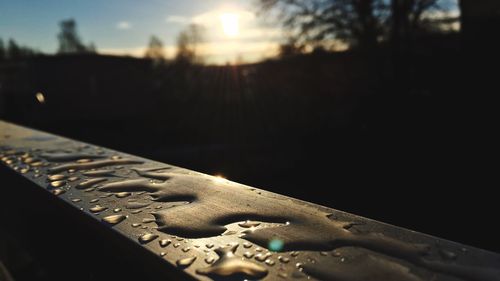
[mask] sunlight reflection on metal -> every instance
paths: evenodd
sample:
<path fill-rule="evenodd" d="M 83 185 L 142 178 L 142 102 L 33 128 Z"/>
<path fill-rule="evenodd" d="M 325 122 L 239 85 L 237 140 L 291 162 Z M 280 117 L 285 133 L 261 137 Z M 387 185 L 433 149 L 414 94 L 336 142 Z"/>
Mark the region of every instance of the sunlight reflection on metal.
<path fill-rule="evenodd" d="M 35 95 L 35 96 L 38 102 L 42 104 L 45 103 L 45 96 L 42 94 L 44 93 L 38 92 Z"/>
<path fill-rule="evenodd" d="M 214 175 L 215 178 L 214 179 L 216 182 L 221 183 L 229 181 L 224 177 L 224 176 L 220 174 L 218 174 Z"/>

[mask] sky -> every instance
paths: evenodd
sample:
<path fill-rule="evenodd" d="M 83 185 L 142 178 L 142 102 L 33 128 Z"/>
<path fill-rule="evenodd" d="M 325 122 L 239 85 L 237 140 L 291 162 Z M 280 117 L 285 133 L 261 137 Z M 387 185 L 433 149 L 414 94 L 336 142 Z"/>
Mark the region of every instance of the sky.
<path fill-rule="evenodd" d="M 58 45 L 57 36 L 59 29 L 58 23 L 63 19 L 75 19 L 80 37 L 85 44 L 94 43 L 100 54 L 127 55 L 142 57 L 151 36 L 155 35 L 163 41 L 167 57 L 173 57 L 175 53 L 175 43 L 177 35 L 191 22 L 205 26 L 205 42 L 198 49 L 206 62 L 221 64 L 238 61 L 253 62 L 276 55 L 279 43 L 283 41 L 283 33 L 276 24 L 270 25 L 269 21 L 257 16 L 256 0 L 0 0 L 0 37 L 5 41 L 13 37 L 19 44 L 29 46 L 45 53 L 55 53 Z M 440 0 L 439 2 L 456 13 L 456 0 Z"/>
<path fill-rule="evenodd" d="M 177 35 L 190 23 L 205 25 L 206 41 L 199 49 L 207 62 L 216 63 L 232 62 L 238 58 L 248 62 L 257 61 L 274 55 L 282 33 L 277 29 L 265 25 L 263 20 L 256 16 L 256 9 L 253 0 L 109 0 L 1 0 L 0 5 L 0 37 L 5 41 L 13 37 L 20 45 L 26 45 L 46 53 L 55 53 L 58 45 L 57 36 L 59 29 L 58 22 L 64 19 L 74 18 L 77 23 L 78 33 L 85 44 L 94 43 L 99 53 L 121 55 L 143 56 L 147 44 L 152 35 L 159 37 L 164 43 L 167 56 L 172 58 L 175 53 L 175 43 Z"/>

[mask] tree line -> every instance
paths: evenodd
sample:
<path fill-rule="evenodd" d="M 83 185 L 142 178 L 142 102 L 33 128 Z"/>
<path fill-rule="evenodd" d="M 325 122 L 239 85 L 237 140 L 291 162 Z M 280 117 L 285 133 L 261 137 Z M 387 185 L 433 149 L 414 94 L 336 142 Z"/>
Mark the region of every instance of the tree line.
<path fill-rule="evenodd" d="M 458 17 L 453 17 L 450 12 L 454 9 L 458 9 L 457 1 L 421 0 L 258 0 L 258 5 L 262 15 L 269 14 L 281 24 L 287 35 L 287 42 L 281 45 L 281 51 L 283 55 L 298 53 L 314 50 L 335 50 L 339 45 L 354 49 L 369 51 L 387 42 L 393 42 L 399 45 L 409 44 L 419 34 L 446 30 L 445 27 L 458 22 Z"/>
<path fill-rule="evenodd" d="M 339 45 L 345 48 L 371 51 L 384 44 L 391 43 L 397 50 L 405 50 L 418 35 L 447 29 L 443 26 L 450 26 L 459 21 L 458 17 L 450 15 L 453 8 L 458 10 L 458 3 L 451 4 L 455 0 L 258 0 L 256 4 L 261 16 L 269 15 L 283 27 L 287 38 L 280 46 L 279 53 L 283 56 L 298 54 L 317 50 L 330 51 L 338 49 Z M 200 53 L 200 45 L 205 39 L 203 26 L 195 24 L 190 24 L 178 34 L 176 44 L 176 53 L 173 60 L 178 63 L 202 63 L 203 59 Z M 59 23 L 60 31 L 57 36 L 59 44 L 57 54 L 88 54 L 97 53 L 97 48 L 93 43 L 85 44 L 78 34 L 76 20 L 68 19 Z M 0 59 L 10 58 L 14 59 L 36 55 L 41 53 L 31 48 L 19 45 L 11 38 L 6 46 L 0 38 Z M 166 55 L 163 43 L 159 37 L 152 35 L 143 57 L 151 59 L 156 63 L 162 63 L 166 61 Z"/>
<path fill-rule="evenodd" d="M 202 26 L 195 24 L 190 24 L 183 30 L 179 34 L 177 38 L 177 51 L 173 61 L 184 64 L 202 63 L 202 58 L 199 52 L 199 44 L 205 40 L 204 29 Z M 61 20 L 59 24 L 60 30 L 57 36 L 58 44 L 57 55 L 66 54 L 97 54 L 98 50 L 94 43 L 85 44 L 78 33 L 76 21 L 73 19 Z M 12 59 L 12 60 L 32 57 L 43 54 L 42 52 L 27 46 L 21 45 L 11 38 L 5 43 L 0 37 L 0 60 Z M 153 60 L 157 65 L 166 62 L 167 58 L 163 43 L 159 37 L 152 35 L 143 57 Z"/>

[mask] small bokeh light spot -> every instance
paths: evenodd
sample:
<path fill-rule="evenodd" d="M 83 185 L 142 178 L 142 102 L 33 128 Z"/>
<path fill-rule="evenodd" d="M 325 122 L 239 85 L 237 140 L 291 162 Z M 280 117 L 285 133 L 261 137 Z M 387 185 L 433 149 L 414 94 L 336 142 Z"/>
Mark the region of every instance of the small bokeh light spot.
<path fill-rule="evenodd" d="M 35 95 L 35 96 L 38 102 L 42 104 L 45 103 L 45 96 L 42 94 L 44 93 L 38 92 Z"/>
<path fill-rule="evenodd" d="M 282 250 L 284 246 L 284 242 L 282 240 L 274 238 L 269 243 L 268 247 L 271 251 L 278 252 Z"/>

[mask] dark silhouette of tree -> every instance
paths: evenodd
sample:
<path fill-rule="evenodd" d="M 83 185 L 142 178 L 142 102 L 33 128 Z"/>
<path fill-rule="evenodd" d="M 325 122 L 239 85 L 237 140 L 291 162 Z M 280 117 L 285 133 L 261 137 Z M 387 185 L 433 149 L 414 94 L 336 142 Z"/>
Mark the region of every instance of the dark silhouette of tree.
<path fill-rule="evenodd" d="M 421 25 L 424 13 L 432 9 L 438 9 L 437 0 L 259 0 L 259 7 L 263 12 L 278 11 L 280 21 L 287 32 L 291 44 L 303 50 L 313 50 L 320 46 L 329 51 L 335 47 L 335 43 L 339 41 L 352 47 L 364 50 L 370 50 L 377 46 L 379 42 L 391 39 L 402 41 L 410 38 Z"/>
<path fill-rule="evenodd" d="M 193 64 L 194 63 L 201 63 L 203 62 L 202 58 L 199 53 L 199 46 L 204 40 L 204 32 L 203 28 L 199 25 L 195 24 L 190 24 L 185 30 L 181 31 L 177 38 L 177 52 L 175 58 L 176 62 L 181 63 Z"/>
<path fill-rule="evenodd" d="M 334 47 L 336 40 L 340 40 L 352 46 L 357 46 L 361 48 L 370 48 L 376 45 L 378 37 L 384 33 L 383 24 L 387 18 L 387 1 L 381 0 L 332 0 L 328 1 L 320 0 L 259 0 L 260 9 L 265 12 L 273 10 L 279 10 L 279 18 L 289 35 L 289 40 L 301 48 L 312 50 L 319 46 L 323 46 L 327 49 Z"/>
<path fill-rule="evenodd" d="M 83 53 L 96 53 L 95 46 L 92 44 L 88 47 L 84 45 L 79 36 L 77 30 L 77 25 L 74 19 L 67 19 L 69 20 L 64 20 L 59 23 L 60 29 L 61 29 L 58 35 L 59 46 L 58 53 L 60 54 Z"/>
<path fill-rule="evenodd" d="M 22 57 L 22 53 L 21 48 L 13 39 L 9 39 L 8 44 L 7 51 L 8 57 L 12 59 L 16 59 Z"/>
<path fill-rule="evenodd" d="M 6 51 L 4 43 L 2 39 L 0 37 L 0 60 L 2 60 L 6 58 Z"/>
<path fill-rule="evenodd" d="M 97 49 L 94 42 L 91 42 L 87 48 L 87 51 L 91 53 L 97 53 Z"/>
<path fill-rule="evenodd" d="M 392 40 L 397 42 L 398 45 L 408 45 L 418 29 L 422 27 L 422 17 L 425 11 L 428 11 L 433 8 L 438 9 L 437 0 L 392 0 L 391 3 Z"/>
<path fill-rule="evenodd" d="M 151 59 L 156 63 L 160 63 L 164 61 L 165 61 L 165 53 L 163 45 L 163 42 L 157 37 L 153 35 L 150 39 L 148 46 L 148 47 L 145 53 L 145 57 Z"/>
<path fill-rule="evenodd" d="M 20 59 L 24 58 L 31 57 L 38 54 L 39 52 L 34 50 L 34 49 L 24 46 L 20 46 L 14 39 L 9 39 L 7 47 L 0 47 L 0 49 L 3 49 L 3 58 L 14 59 Z M 3 45 L 3 43 L 0 44 L 1 45 Z M 0 58 L 1 60 L 1 55 Z"/>
<path fill-rule="evenodd" d="M 282 58 L 291 57 L 299 54 L 303 51 L 301 47 L 302 46 L 296 46 L 296 44 L 292 41 L 290 41 L 279 45 L 278 55 Z"/>

